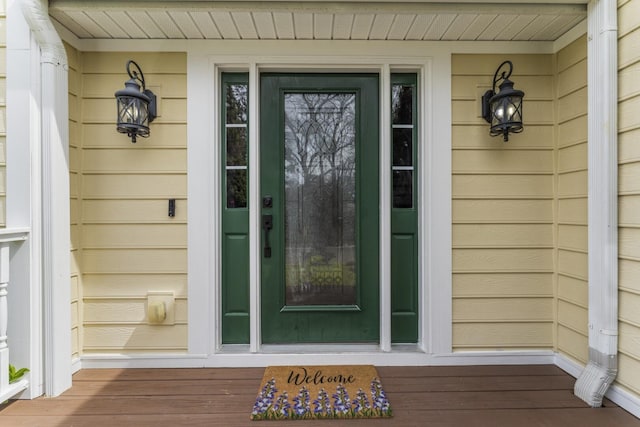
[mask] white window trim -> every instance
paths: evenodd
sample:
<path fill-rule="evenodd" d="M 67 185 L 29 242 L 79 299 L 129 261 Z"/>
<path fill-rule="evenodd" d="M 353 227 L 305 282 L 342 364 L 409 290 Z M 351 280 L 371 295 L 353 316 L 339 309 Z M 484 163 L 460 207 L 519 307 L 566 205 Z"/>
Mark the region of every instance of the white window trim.
<path fill-rule="evenodd" d="M 251 355 L 254 364 L 266 364 L 276 356 L 279 360 L 293 360 L 304 355 L 306 362 L 313 353 L 325 364 L 338 351 L 330 346 L 288 346 L 263 348 L 260 343 L 260 233 L 250 232 L 250 345 L 241 349 L 221 348 L 220 283 L 220 155 L 215 142 L 219 139 L 219 122 L 220 71 L 248 71 L 250 88 L 249 165 L 250 206 L 260 206 L 259 181 L 259 76 L 262 71 L 364 71 L 380 73 L 381 107 L 380 118 L 381 140 L 381 242 L 390 242 L 390 101 L 383 95 L 390 92 L 390 73 L 407 68 L 419 73 L 420 130 L 419 171 L 419 258 L 425 261 L 420 264 L 419 345 L 408 350 L 391 346 L 390 330 L 390 262 L 388 245 L 381 245 L 381 325 L 379 346 L 354 346 L 349 360 L 356 363 L 363 358 L 373 357 L 383 363 L 425 363 L 430 355 L 451 353 L 451 252 L 439 249 L 451 246 L 451 113 L 449 108 L 441 109 L 433 108 L 434 103 L 447 106 L 450 101 L 450 52 L 434 44 L 432 49 L 419 48 L 402 57 L 394 56 L 392 44 L 370 44 L 340 50 L 341 54 L 302 56 L 305 49 L 302 43 L 272 43 L 269 48 L 261 47 L 259 55 L 251 52 L 238 52 L 239 46 L 251 49 L 252 43 L 236 44 L 234 54 L 223 55 L 211 48 L 188 50 L 188 130 L 189 216 L 188 220 L 189 250 L 189 355 L 207 358 L 212 365 L 247 364 L 242 355 Z M 254 208 L 250 213 L 250 230 L 259 230 L 260 210 Z M 321 43 L 326 51 L 335 52 L 330 43 Z M 343 353 L 339 361 L 346 363 Z"/>

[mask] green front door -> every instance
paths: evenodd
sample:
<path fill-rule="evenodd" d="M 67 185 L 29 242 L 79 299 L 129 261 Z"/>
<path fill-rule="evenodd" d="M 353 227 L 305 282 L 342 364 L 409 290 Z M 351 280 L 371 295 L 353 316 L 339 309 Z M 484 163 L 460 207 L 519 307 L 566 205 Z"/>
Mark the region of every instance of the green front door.
<path fill-rule="evenodd" d="M 312 343 L 377 342 L 379 338 L 379 171 L 378 76 L 373 74 L 263 74 L 261 78 L 260 119 L 262 223 L 261 307 L 262 343 Z"/>

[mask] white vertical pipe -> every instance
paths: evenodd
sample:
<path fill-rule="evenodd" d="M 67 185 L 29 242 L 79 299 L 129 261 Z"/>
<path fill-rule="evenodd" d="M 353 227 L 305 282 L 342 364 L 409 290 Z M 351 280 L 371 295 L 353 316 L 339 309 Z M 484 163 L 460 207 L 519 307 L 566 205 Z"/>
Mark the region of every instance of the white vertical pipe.
<path fill-rule="evenodd" d="M 592 406 L 601 406 L 604 393 L 614 380 L 617 373 L 618 321 L 618 271 L 617 176 L 618 172 L 617 151 L 617 5 L 615 0 L 591 0 L 588 6 L 588 166 L 588 211 L 589 311 L 588 315 L 589 337 L 589 363 L 576 382 L 574 390 L 576 395 Z"/>

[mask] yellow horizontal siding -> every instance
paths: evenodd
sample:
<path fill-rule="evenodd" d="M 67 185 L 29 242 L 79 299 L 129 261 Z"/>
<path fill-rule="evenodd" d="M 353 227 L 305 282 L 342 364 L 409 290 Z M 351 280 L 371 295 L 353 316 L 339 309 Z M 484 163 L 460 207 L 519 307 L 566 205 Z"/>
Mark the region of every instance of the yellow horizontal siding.
<path fill-rule="evenodd" d="M 489 175 L 459 174 L 452 176 L 452 194 L 455 199 L 462 198 L 474 198 L 499 199 L 510 198 L 519 199 L 552 198 L 553 182 L 553 177 L 544 175 Z"/>
<path fill-rule="evenodd" d="M 455 125 L 478 125 L 486 123 L 480 115 L 478 110 L 479 106 L 477 100 L 452 100 L 452 123 Z M 527 124 L 536 125 L 553 125 L 553 117 L 552 113 L 555 107 L 552 100 L 527 100 L 526 109 Z M 515 88 L 524 90 L 526 94 L 526 90 L 519 85 Z M 517 78 L 513 77 L 514 81 Z"/>
<path fill-rule="evenodd" d="M 492 78 L 496 70 L 497 66 L 506 60 L 511 60 L 514 65 L 513 81 L 517 83 L 516 77 L 521 75 L 528 76 L 549 76 L 553 75 L 553 68 L 550 55 L 541 55 L 519 54 L 506 55 L 494 54 L 468 54 L 466 55 L 452 55 L 452 76 L 459 76 L 467 75 L 480 76 L 490 77 L 478 79 L 479 85 L 490 86 Z"/>
<path fill-rule="evenodd" d="M 559 324 L 585 336 L 588 336 L 588 312 L 587 308 L 576 305 L 561 299 L 558 302 L 558 315 L 557 320 Z"/>
<path fill-rule="evenodd" d="M 557 348 L 560 353 L 579 363 L 585 366 L 588 361 L 588 337 L 583 334 L 559 324 L 557 327 L 557 342 L 558 340 Z"/>
<path fill-rule="evenodd" d="M 640 194 L 640 162 L 634 162 L 632 163 L 619 164 L 618 176 L 619 180 L 618 185 L 619 193 L 624 195 L 633 194 Z"/>
<path fill-rule="evenodd" d="M 124 87 L 124 82 L 128 80 L 123 63 L 121 69 L 113 74 L 84 74 L 82 77 L 83 96 L 86 98 L 96 98 L 113 99 L 115 90 L 120 87 Z M 187 86 L 187 78 L 186 74 L 166 74 L 152 73 L 147 71 L 146 65 L 141 63 L 148 88 L 152 90 L 156 95 L 165 99 L 170 98 L 184 98 Z"/>
<path fill-rule="evenodd" d="M 159 123 L 154 121 L 151 125 L 152 130 L 150 136 L 144 139 L 140 139 L 136 146 L 129 146 L 130 141 L 125 135 L 114 132 L 114 123 L 96 124 L 84 124 L 82 127 L 82 138 L 84 143 L 84 147 L 88 149 L 95 148 L 111 148 L 137 150 L 157 150 L 161 148 L 186 148 L 187 130 L 186 124 L 167 124 Z"/>
<path fill-rule="evenodd" d="M 637 29 L 636 29 L 619 37 L 618 44 L 618 61 L 619 69 L 622 69 L 640 61 L 640 31 Z"/>
<path fill-rule="evenodd" d="M 83 169 L 86 174 L 111 173 L 147 173 L 151 172 L 164 173 L 184 173 L 186 165 L 186 149 L 166 149 L 162 150 L 140 149 L 135 149 L 125 146 L 125 148 L 117 149 L 85 150 L 83 158 Z"/>
<path fill-rule="evenodd" d="M 146 297 L 135 298 L 131 297 L 116 299 L 103 298 L 97 299 L 89 298 L 85 296 L 84 307 L 84 317 L 85 325 L 130 325 L 134 324 L 147 325 L 147 301 Z M 186 324 L 188 316 L 186 298 L 181 299 L 176 299 L 174 306 L 175 312 L 175 323 L 180 324 Z"/>
<path fill-rule="evenodd" d="M 453 249 L 453 269 L 454 273 L 463 272 L 543 272 L 553 271 L 553 262 L 551 249 L 531 249 L 509 248 L 502 249 L 489 248 L 485 249 Z"/>
<path fill-rule="evenodd" d="M 106 248 L 187 248 L 187 232 L 185 224 L 86 224 L 83 228 L 83 249 Z"/>
<path fill-rule="evenodd" d="M 175 217 L 171 218 L 167 216 L 168 208 L 168 202 L 165 198 L 157 199 L 108 199 L 104 200 L 100 199 L 85 199 L 83 202 L 83 220 L 85 224 L 116 224 L 120 223 L 125 224 L 135 224 L 142 223 L 146 224 L 159 223 L 175 224 L 176 223 L 186 223 L 187 215 L 187 205 L 186 196 L 176 199 L 176 208 Z"/>
<path fill-rule="evenodd" d="M 558 278 L 557 291 L 557 295 L 559 299 L 566 301 L 584 308 L 588 308 L 588 282 L 585 280 L 560 274 Z"/>
<path fill-rule="evenodd" d="M 624 35 L 637 30 L 640 26 L 640 21 L 638 18 L 640 15 L 640 4 L 634 0 L 623 1 L 619 0 L 618 5 L 619 5 L 618 22 L 618 31 L 619 35 Z"/>
<path fill-rule="evenodd" d="M 523 322 L 527 321 L 532 322 L 538 322 L 543 321 L 552 322 L 553 316 L 551 298 L 533 298 L 529 295 L 522 298 L 455 298 L 453 304 L 453 319 L 455 323 L 470 322 Z"/>
<path fill-rule="evenodd" d="M 619 163 L 625 163 L 636 162 L 640 160 L 640 146 L 637 142 L 640 137 L 640 127 L 626 132 L 619 135 L 618 142 L 618 153 Z"/>
<path fill-rule="evenodd" d="M 514 146 L 513 144 L 505 144 L 500 138 L 490 137 L 486 122 L 473 125 L 468 124 L 452 127 L 452 141 L 453 149 L 485 149 L 494 150 L 498 149 L 503 151 L 527 149 L 531 150 L 538 149 L 553 149 L 553 128 L 549 126 L 532 125 L 527 123 L 527 130 L 517 136 L 518 140 L 518 144 Z"/>
<path fill-rule="evenodd" d="M 566 198 L 558 200 L 558 209 L 557 216 L 559 224 L 587 225 L 588 216 L 587 209 L 587 198 L 581 195 L 579 195 L 574 198 Z"/>
<path fill-rule="evenodd" d="M 558 267 L 557 272 L 563 274 L 582 279 L 587 281 L 588 275 L 588 254 L 585 252 L 580 252 L 572 250 L 560 249 L 558 251 L 558 261 L 557 259 Z"/>
<path fill-rule="evenodd" d="M 111 96 L 109 99 L 103 99 L 85 98 L 82 103 L 83 115 L 83 119 L 85 123 L 96 124 L 113 123 L 114 119 L 114 100 Z M 159 116 L 155 119 L 153 123 L 164 124 L 184 124 L 186 121 L 186 99 L 162 98 L 158 102 L 158 110 Z M 123 134 L 122 139 L 123 143 L 127 142 Z M 161 94 L 156 95 L 161 97 Z"/>
<path fill-rule="evenodd" d="M 538 322 L 534 323 L 528 322 L 517 323 L 512 321 L 503 323 L 453 323 L 453 340 L 455 350 L 475 349 L 480 348 L 496 350 L 506 348 L 547 348 L 552 346 L 552 322 Z"/>
<path fill-rule="evenodd" d="M 187 190 L 187 180 L 186 173 L 177 174 L 172 171 L 170 174 L 163 173 L 149 174 L 106 174 L 84 175 L 84 199 L 107 199 L 154 199 L 185 198 Z"/>
<path fill-rule="evenodd" d="M 83 271 L 86 273 L 99 273 L 103 274 L 110 273 L 118 274 L 129 273 L 143 274 L 148 273 L 186 273 L 187 249 L 157 249 L 85 249 L 83 256 Z"/>
<path fill-rule="evenodd" d="M 618 185 L 619 199 L 619 296 L 619 371 L 616 380 L 617 384 L 636 394 L 640 394 L 640 313 L 640 256 L 640 245 L 636 242 L 640 235 L 640 185 L 637 181 L 640 177 L 640 150 L 637 143 L 640 132 L 640 2 L 636 0 L 619 4 L 618 20 L 619 30 L 618 59 L 618 87 L 619 91 L 618 116 L 618 141 L 619 177 Z"/>
<path fill-rule="evenodd" d="M 620 131 L 624 131 L 628 130 L 637 129 L 640 125 L 637 119 L 637 112 L 640 108 L 640 97 L 632 97 L 626 99 L 619 102 L 618 107 L 618 126 Z"/>
<path fill-rule="evenodd" d="M 621 294 L 622 297 L 619 306 L 619 316 L 620 320 L 628 324 L 633 325 L 636 327 L 640 327 L 640 293 L 634 293 L 626 291 L 622 291 Z M 640 335 L 638 337 L 640 340 Z"/>
<path fill-rule="evenodd" d="M 118 274 L 94 274 L 86 273 L 83 278 L 83 287 L 84 297 L 93 299 L 102 298 L 135 298 L 146 297 L 147 291 L 160 291 L 173 292 L 176 298 L 187 296 L 187 273 L 171 274 L 150 273 L 141 275 L 137 274 L 126 274 L 122 273 Z"/>
<path fill-rule="evenodd" d="M 517 87 L 526 92 L 526 130 L 521 134 L 511 136 L 509 143 L 489 136 L 487 124 L 480 116 L 480 97 L 490 86 L 495 69 L 505 58 L 498 55 L 453 55 L 452 60 L 452 145 L 453 335 L 454 350 L 550 347 L 552 343 L 553 305 L 553 184 L 554 112 L 552 59 L 550 55 L 516 55 L 511 58 L 515 73 L 512 77 Z"/>
<path fill-rule="evenodd" d="M 553 286 L 552 273 L 479 273 L 457 274 L 453 275 L 453 294 L 454 298 L 469 298 L 473 297 L 480 298 L 495 297 L 493 298 L 516 297 L 549 297 L 553 296 Z"/>
<path fill-rule="evenodd" d="M 452 154 L 453 173 L 472 173 L 479 174 L 483 173 L 492 174 L 548 174 L 552 173 L 552 152 L 548 151 L 512 150 L 456 150 Z"/>
<path fill-rule="evenodd" d="M 638 359 L 636 355 L 640 354 L 640 343 L 639 334 L 640 330 L 639 325 L 635 325 L 622 321 L 619 325 L 619 352 L 632 358 Z M 640 360 L 638 360 L 639 364 Z"/>
<path fill-rule="evenodd" d="M 557 240 L 559 249 L 588 252 L 588 240 L 587 225 L 572 225 L 562 224 L 558 226 L 558 234 Z"/>
<path fill-rule="evenodd" d="M 587 68 L 586 51 L 583 51 L 584 57 L 579 61 L 564 70 L 559 70 L 557 83 L 558 89 L 558 97 L 564 97 L 575 92 L 583 92 L 587 85 Z M 559 107 L 559 112 L 562 110 Z"/>
<path fill-rule="evenodd" d="M 99 353 L 113 351 L 131 353 L 137 351 L 149 352 L 154 351 L 186 352 L 187 342 L 187 325 L 179 324 L 173 326 L 139 325 L 84 325 L 84 353 L 94 352 Z"/>
<path fill-rule="evenodd" d="M 621 351 L 618 356 L 618 374 L 616 378 L 616 384 L 628 389 L 636 395 L 640 395 L 640 361 L 636 356 L 637 353 L 631 355 Z"/>
<path fill-rule="evenodd" d="M 454 223 L 502 223 L 506 224 L 511 223 L 552 223 L 553 219 L 552 200 L 547 200 L 525 199 L 521 200 L 515 199 L 454 199 L 452 202 L 452 219 Z"/>
<path fill-rule="evenodd" d="M 575 117 L 558 125 L 557 129 L 558 139 L 557 143 L 559 147 L 564 147 L 576 144 L 577 143 L 587 143 L 588 117 L 585 115 Z"/>
<path fill-rule="evenodd" d="M 568 197 L 583 196 L 587 196 L 588 192 L 588 173 L 586 169 L 585 170 L 558 174 L 557 196 L 562 199 Z"/>
<path fill-rule="evenodd" d="M 474 96 L 482 95 L 485 91 L 491 88 L 491 78 L 479 82 L 477 75 L 452 75 L 452 98 L 455 100 L 474 99 Z M 539 88 L 539 90 L 526 95 L 528 100 L 548 100 L 553 98 L 553 75 L 518 75 L 517 80 L 517 87 L 522 86 Z M 517 74 L 521 74 L 521 64 L 513 61 L 517 68 L 514 70 Z M 496 67 L 500 63 L 495 63 Z"/>
<path fill-rule="evenodd" d="M 558 172 L 561 173 L 569 173 L 568 172 L 584 170 L 588 165 L 587 156 L 588 151 L 586 142 L 581 144 L 575 145 L 560 149 L 558 153 Z"/>
<path fill-rule="evenodd" d="M 85 352 L 185 351 L 186 346 L 187 296 L 187 243 L 186 220 L 187 216 L 186 87 L 186 55 L 182 53 L 113 53 L 83 52 L 79 80 L 82 121 L 78 131 L 82 146 L 80 159 L 82 164 L 82 198 L 78 213 L 82 221 L 81 235 L 83 279 L 83 346 Z M 152 135 L 133 144 L 127 136 L 115 132 L 113 92 L 122 88 L 128 77 L 124 66 L 129 59 L 135 60 L 145 72 L 146 85 L 158 96 L 158 116 L 150 126 Z M 153 291 L 170 291 L 176 295 L 176 326 L 150 326 L 146 324 L 146 295 Z M 176 217 L 168 217 L 168 199 L 176 199 Z"/>
<path fill-rule="evenodd" d="M 147 85 L 154 85 L 155 81 L 145 76 L 155 74 L 186 74 L 187 69 L 186 58 L 186 54 L 178 52 L 166 52 L 162 53 L 154 52 L 83 52 L 83 74 L 95 74 L 106 75 L 115 74 L 121 77 L 121 84 L 118 86 L 123 86 L 124 82 L 129 79 L 126 73 L 125 68 L 127 61 L 132 59 L 140 66 L 144 73 Z"/>
<path fill-rule="evenodd" d="M 457 224 L 453 231 L 453 248 L 476 247 L 553 247 L 553 227 L 549 224 Z"/>
<path fill-rule="evenodd" d="M 587 41 L 585 35 L 559 51 L 556 55 L 557 79 L 556 94 L 558 106 L 557 120 L 556 189 L 556 245 L 556 300 L 554 317 L 556 322 L 554 334 L 558 351 L 582 364 L 586 363 L 588 356 L 587 306 L 588 302 L 588 252 L 587 229 L 588 213 L 587 200 L 588 186 L 587 131 L 588 127 L 587 110 Z"/>
<path fill-rule="evenodd" d="M 632 97 L 638 96 L 640 93 L 640 88 L 638 88 L 637 81 L 640 77 L 640 61 L 620 71 L 618 77 L 618 82 L 619 98 L 622 100 L 628 99 Z"/>

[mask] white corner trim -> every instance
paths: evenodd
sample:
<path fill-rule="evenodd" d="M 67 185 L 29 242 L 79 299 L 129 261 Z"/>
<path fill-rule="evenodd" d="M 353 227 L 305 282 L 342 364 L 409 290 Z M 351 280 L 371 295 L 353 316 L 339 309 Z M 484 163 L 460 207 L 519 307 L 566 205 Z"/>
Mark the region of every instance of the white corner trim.
<path fill-rule="evenodd" d="M 584 369 L 584 366 L 569 358 L 565 355 L 561 353 L 556 353 L 555 356 L 554 364 L 575 378 L 579 376 Z"/>
<path fill-rule="evenodd" d="M 37 88 L 31 87 L 31 95 L 39 99 L 40 108 L 37 112 L 40 125 L 40 131 L 31 137 L 41 146 L 41 186 L 42 214 L 41 218 L 42 254 L 42 268 L 44 367 L 44 381 L 45 393 L 50 396 L 57 396 L 71 387 L 71 362 L 69 352 L 71 347 L 70 280 L 70 231 L 69 144 L 68 69 L 65 49 L 49 18 L 47 5 L 39 0 L 23 0 L 20 5 L 26 21 L 39 50 L 39 61 L 30 65 L 39 69 L 40 80 Z"/>
<path fill-rule="evenodd" d="M 609 389 L 605 396 L 606 397 L 621 407 L 635 416 L 635 417 L 640 418 L 640 398 L 638 395 L 630 393 L 630 392 L 618 385 L 614 383 Z"/>
<path fill-rule="evenodd" d="M 188 178 L 187 199 L 188 197 L 187 222 L 188 244 L 188 299 L 189 303 L 188 318 L 188 351 L 193 354 L 210 353 L 215 347 L 215 337 L 219 334 L 214 328 L 216 324 L 214 310 L 216 298 L 213 292 L 218 282 L 216 261 L 219 257 L 218 226 L 212 219 L 217 209 L 218 189 L 218 151 L 215 147 L 214 125 L 216 118 L 213 100 L 215 96 L 214 89 L 214 72 L 206 56 L 187 55 L 187 133 L 188 147 L 187 152 Z"/>
<path fill-rule="evenodd" d="M 261 268 L 262 254 L 261 241 L 262 237 L 261 216 L 261 193 L 260 178 L 261 174 L 260 135 L 260 75 L 256 62 L 251 62 L 248 68 L 249 76 L 248 87 L 249 97 L 249 142 L 248 146 L 249 154 L 248 162 L 249 168 L 249 264 L 250 268 L 249 276 L 250 320 L 250 353 L 259 353 L 262 341 L 261 328 L 262 315 L 261 310 Z"/>
<path fill-rule="evenodd" d="M 421 297 L 420 311 L 422 351 L 434 354 L 446 354 L 452 352 L 452 251 L 441 248 L 451 248 L 452 240 L 452 229 L 451 126 L 452 120 L 450 108 L 438 108 L 439 105 L 451 105 L 451 53 L 441 52 L 428 59 L 420 79 L 422 98 L 420 108 L 422 119 L 420 125 L 422 139 L 425 143 L 419 153 L 419 186 L 420 190 L 419 207 L 419 258 L 423 260 L 419 274 Z"/>
<path fill-rule="evenodd" d="M 391 156 L 392 151 L 391 132 L 391 102 L 389 94 L 391 94 L 391 72 L 389 64 L 384 64 L 380 70 L 379 104 L 381 107 L 379 111 L 379 163 L 378 167 L 379 181 L 379 300 L 380 307 L 379 314 L 379 337 L 380 349 L 384 352 L 390 352 L 392 346 L 391 325 L 392 317 L 391 294 L 391 243 L 392 239 L 391 220 L 392 202 L 391 187 L 392 183 L 391 170 L 392 161 Z"/>

